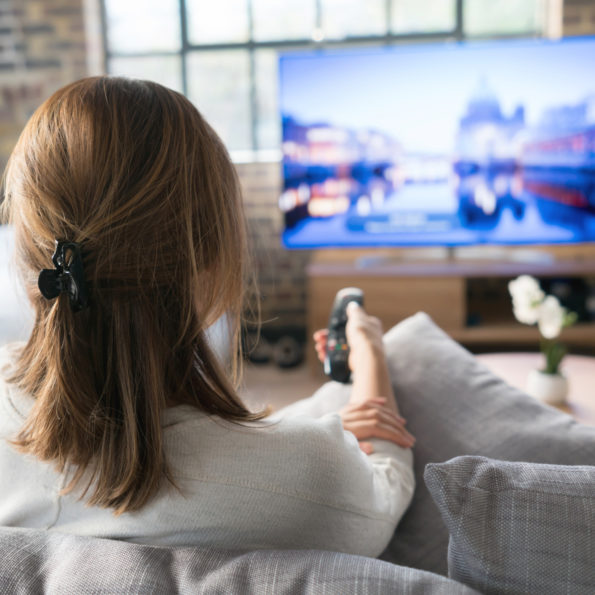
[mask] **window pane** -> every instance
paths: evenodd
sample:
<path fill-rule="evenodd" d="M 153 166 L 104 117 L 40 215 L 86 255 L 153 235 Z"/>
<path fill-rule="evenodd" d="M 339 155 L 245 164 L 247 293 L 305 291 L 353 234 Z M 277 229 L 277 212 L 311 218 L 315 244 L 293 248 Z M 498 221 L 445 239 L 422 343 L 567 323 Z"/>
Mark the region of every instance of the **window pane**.
<path fill-rule="evenodd" d="M 489 2 L 482 0 L 465 0 L 464 9 L 464 30 L 467 35 L 509 34 L 541 32 L 544 26 L 545 6 L 544 0 L 493 0 Z"/>
<path fill-rule="evenodd" d="M 191 44 L 201 44 L 235 42 L 245 42 L 249 40 L 248 4 L 246 0 L 197 0 L 186 0 L 188 24 L 188 37 Z"/>
<path fill-rule="evenodd" d="M 123 53 L 178 50 L 181 46 L 181 33 L 178 0 L 105 0 L 106 22 L 108 42 L 108 47 L 111 52 Z"/>
<path fill-rule="evenodd" d="M 280 149 L 281 125 L 278 104 L 278 53 L 274 50 L 260 50 L 255 52 L 255 72 L 257 103 L 257 137 L 258 149 Z"/>
<path fill-rule="evenodd" d="M 154 81 L 179 92 L 183 92 L 181 69 L 181 58 L 178 56 L 150 56 L 146 57 L 114 57 L 109 60 L 108 69 L 110 74 L 134 78 Z"/>
<path fill-rule="evenodd" d="M 411 33 L 422 32 L 453 31 L 456 26 L 456 0 L 425 0 L 421 2 L 417 0 L 391 0 L 391 29 L 393 33 Z M 484 4 L 489 3 L 484 0 Z"/>
<path fill-rule="evenodd" d="M 229 150 L 244 150 L 251 149 L 251 128 L 249 56 L 248 51 L 224 51 L 194 52 L 187 55 L 188 96 L 221 137 Z"/>
<path fill-rule="evenodd" d="M 337 39 L 353 36 L 382 35 L 386 34 L 387 29 L 386 22 L 386 0 L 368 0 L 364 2 L 360 0 L 322 0 L 322 28 L 326 38 Z"/>
<path fill-rule="evenodd" d="M 253 32 L 254 40 L 259 41 L 286 39 L 292 39 L 311 38 L 316 22 L 315 0 L 252 0 L 253 22 Z"/>

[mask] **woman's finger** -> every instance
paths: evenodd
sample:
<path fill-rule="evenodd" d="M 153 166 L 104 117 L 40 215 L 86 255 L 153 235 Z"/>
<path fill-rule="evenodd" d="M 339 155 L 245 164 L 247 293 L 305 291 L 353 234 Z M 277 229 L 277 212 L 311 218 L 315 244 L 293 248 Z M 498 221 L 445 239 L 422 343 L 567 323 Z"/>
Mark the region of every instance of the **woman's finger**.
<path fill-rule="evenodd" d="M 378 432 L 383 435 L 388 431 L 400 435 L 410 441 L 415 441 L 414 436 L 409 433 L 400 422 L 395 420 L 391 415 L 379 414 L 373 416 L 367 415 L 362 415 L 368 412 L 358 412 L 355 414 L 345 414 L 342 418 L 344 428 L 354 433 L 358 439 L 364 439 L 372 437 L 381 437 Z"/>
<path fill-rule="evenodd" d="M 382 411 L 388 413 L 393 416 L 402 423 L 406 425 L 406 420 L 401 416 L 386 406 L 386 399 L 382 397 L 375 397 L 361 404 L 355 405 L 348 405 L 342 409 L 342 413 L 349 414 L 361 412 L 365 412 Z M 374 413 L 367 413 L 367 415 L 373 417 Z"/>
<path fill-rule="evenodd" d="M 359 439 L 364 439 L 374 437 L 381 438 L 388 432 L 401 436 L 406 440 L 412 443 L 415 443 L 415 437 L 404 428 L 401 424 L 395 423 L 390 420 L 364 419 L 348 419 L 343 421 L 343 428 L 352 432 Z"/>
<path fill-rule="evenodd" d="M 370 442 L 364 441 L 359 441 L 359 445 L 361 450 L 366 454 L 371 454 L 374 452 L 374 448 L 372 444 Z"/>
<path fill-rule="evenodd" d="M 359 414 L 345 414 L 341 416 L 343 425 L 345 429 L 353 432 L 357 438 L 362 439 L 369 437 L 364 433 L 372 431 L 374 427 L 379 427 L 388 428 L 395 432 L 399 433 L 412 440 L 416 439 L 407 431 L 402 423 L 396 420 L 389 415 L 375 416 L 372 417 Z"/>
<path fill-rule="evenodd" d="M 315 332 L 313 336 L 315 343 L 314 347 L 318 357 L 319 361 L 324 361 L 326 354 L 327 345 L 328 329 L 322 329 Z"/>
<path fill-rule="evenodd" d="M 320 361 L 324 361 L 324 360 L 326 356 L 326 343 L 324 344 L 317 344 L 315 345 L 315 349 L 317 356 Z"/>
<path fill-rule="evenodd" d="M 379 408 L 370 408 L 360 411 L 347 411 L 341 416 L 345 421 L 370 420 L 380 423 L 381 422 L 394 425 L 404 430 L 404 420 L 390 410 Z"/>
<path fill-rule="evenodd" d="M 343 428 L 353 432 L 359 440 L 372 437 L 375 428 L 382 428 L 403 436 L 410 440 L 415 440 L 414 436 L 409 433 L 403 426 L 402 424 L 396 423 L 389 419 L 368 419 L 357 418 L 353 419 L 347 419 L 343 421 Z"/>
<path fill-rule="evenodd" d="M 326 343 L 316 343 L 315 346 L 315 350 L 318 352 L 324 352 L 326 349 Z"/>
<path fill-rule="evenodd" d="M 415 444 L 415 439 L 408 433 L 394 427 L 375 423 L 368 420 L 363 420 L 349 423 L 345 429 L 353 433 L 358 440 L 366 440 L 372 438 L 377 438 L 387 440 L 405 448 L 409 448 Z"/>

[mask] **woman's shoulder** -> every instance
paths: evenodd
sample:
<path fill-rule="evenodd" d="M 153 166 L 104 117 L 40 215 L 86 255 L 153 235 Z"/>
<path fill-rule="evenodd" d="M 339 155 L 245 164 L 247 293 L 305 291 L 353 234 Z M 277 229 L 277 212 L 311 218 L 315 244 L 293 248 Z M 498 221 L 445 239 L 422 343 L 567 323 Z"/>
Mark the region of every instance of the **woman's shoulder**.
<path fill-rule="evenodd" d="M 286 417 L 274 413 L 270 416 L 254 422 L 234 422 L 210 415 L 188 406 L 178 406 L 165 411 L 163 417 L 162 425 L 165 431 L 166 439 L 171 445 L 194 444 L 197 448 L 204 447 L 210 451 L 221 452 L 235 451 L 242 458 L 242 453 L 252 457 L 254 453 L 289 452 L 300 452 L 303 458 L 309 452 L 331 451 L 343 448 L 345 438 L 340 418 L 337 414 L 328 414 L 320 418 L 315 418 L 302 415 Z"/>

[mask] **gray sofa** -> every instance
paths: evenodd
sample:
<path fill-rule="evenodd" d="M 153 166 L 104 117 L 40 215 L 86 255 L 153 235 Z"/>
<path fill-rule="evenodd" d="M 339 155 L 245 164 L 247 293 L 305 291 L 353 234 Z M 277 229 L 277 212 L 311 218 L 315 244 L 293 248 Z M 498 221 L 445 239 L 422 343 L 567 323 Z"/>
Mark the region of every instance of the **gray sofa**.
<path fill-rule="evenodd" d="M 430 593 L 595 593 L 595 467 L 595 427 L 582 426 L 558 411 L 545 406 L 501 381 L 433 324 L 425 314 L 417 314 L 391 330 L 388 357 L 401 410 L 417 440 L 414 453 L 417 489 L 410 507 L 380 560 L 321 551 L 274 551 L 228 552 L 190 548 L 164 548 L 15 528 L 0 528 L 0 593 L 166 593 Z M 332 392 L 335 388 L 331 383 L 320 390 Z"/>

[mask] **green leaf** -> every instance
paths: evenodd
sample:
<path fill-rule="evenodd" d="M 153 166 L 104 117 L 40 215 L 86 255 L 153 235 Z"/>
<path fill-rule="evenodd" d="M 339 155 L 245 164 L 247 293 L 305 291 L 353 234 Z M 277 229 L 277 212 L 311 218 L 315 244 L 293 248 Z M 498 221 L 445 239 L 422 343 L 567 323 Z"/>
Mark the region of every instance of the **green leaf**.
<path fill-rule="evenodd" d="M 569 327 L 573 325 L 577 322 L 578 316 L 576 312 L 571 311 L 567 311 L 564 316 L 563 322 L 563 326 L 564 328 Z"/>
<path fill-rule="evenodd" d="M 567 347 L 553 340 L 544 340 L 541 343 L 541 350 L 545 357 L 546 362 L 546 366 L 543 372 L 547 374 L 558 374 L 560 365 L 567 352 Z"/>

